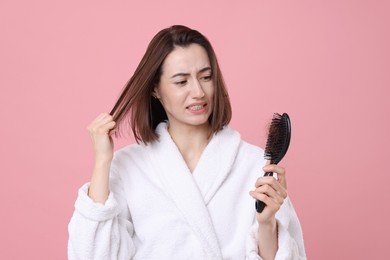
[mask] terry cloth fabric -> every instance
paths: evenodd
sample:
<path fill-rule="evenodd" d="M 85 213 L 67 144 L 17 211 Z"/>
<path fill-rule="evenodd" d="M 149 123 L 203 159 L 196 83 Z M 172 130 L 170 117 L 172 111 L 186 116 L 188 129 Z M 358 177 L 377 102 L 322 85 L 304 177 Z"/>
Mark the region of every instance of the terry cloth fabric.
<path fill-rule="evenodd" d="M 115 153 L 110 172 L 110 194 L 104 205 L 92 201 L 88 196 L 89 183 L 82 186 L 79 191 L 74 213 L 69 224 L 69 232 L 68 255 L 69 259 L 127 259 L 212 260 L 227 259 L 248 260 L 261 259 L 258 250 L 258 226 L 255 215 L 254 199 L 249 195 L 249 191 L 253 190 L 256 179 L 263 174 L 262 167 L 265 163 L 262 149 L 242 141 L 238 132 L 228 127 L 215 134 L 203 152 L 195 169 L 191 173 L 178 149 L 167 130 L 167 123 L 160 123 L 156 130 L 160 140 L 147 145 L 141 144 L 129 145 Z M 290 200 L 287 198 L 276 215 L 278 226 L 278 250 L 276 259 L 306 259 L 301 226 Z"/>

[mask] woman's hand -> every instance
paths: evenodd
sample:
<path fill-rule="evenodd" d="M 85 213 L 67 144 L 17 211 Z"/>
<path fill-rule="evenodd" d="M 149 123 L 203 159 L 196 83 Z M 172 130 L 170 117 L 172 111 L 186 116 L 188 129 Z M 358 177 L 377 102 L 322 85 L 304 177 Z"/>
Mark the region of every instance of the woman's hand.
<path fill-rule="evenodd" d="M 268 164 L 262 169 L 266 172 L 272 172 L 277 173 L 277 180 L 272 176 L 261 177 L 257 179 L 255 186 L 256 187 L 255 191 L 251 191 L 250 195 L 254 198 L 264 202 L 266 205 L 262 213 L 256 213 L 256 218 L 259 224 L 259 236 L 258 245 L 259 255 L 264 259 L 274 259 L 278 249 L 277 224 L 275 216 L 276 212 L 279 210 L 287 196 L 287 187 L 285 173 L 285 168 L 275 165 L 270 165 Z"/>
<path fill-rule="evenodd" d="M 87 129 L 90 135 L 92 141 L 95 154 L 96 163 L 110 163 L 113 157 L 113 151 L 114 147 L 112 138 L 109 133 L 111 129 L 115 128 L 115 123 L 112 116 L 107 113 L 102 113 L 97 117 L 88 125 Z"/>
<path fill-rule="evenodd" d="M 257 213 L 256 218 L 260 225 L 265 224 L 270 224 L 275 222 L 275 214 L 280 208 L 284 201 L 287 196 L 287 185 L 286 181 L 285 170 L 283 167 L 276 165 L 267 165 L 262 169 L 266 172 L 272 172 L 277 173 L 278 180 L 271 176 L 267 176 L 258 178 L 255 185 L 256 189 L 249 194 L 254 198 L 259 200 L 267 204 L 262 213 Z"/>
<path fill-rule="evenodd" d="M 108 197 L 109 193 L 109 179 L 110 167 L 113 156 L 113 151 L 114 147 L 112 138 L 109 133 L 115 126 L 112 116 L 107 113 L 102 113 L 90 123 L 87 128 L 89 133 L 92 140 L 93 145 L 95 153 L 95 164 L 89 188 L 88 194 L 94 201 L 99 203 L 104 204 Z"/>

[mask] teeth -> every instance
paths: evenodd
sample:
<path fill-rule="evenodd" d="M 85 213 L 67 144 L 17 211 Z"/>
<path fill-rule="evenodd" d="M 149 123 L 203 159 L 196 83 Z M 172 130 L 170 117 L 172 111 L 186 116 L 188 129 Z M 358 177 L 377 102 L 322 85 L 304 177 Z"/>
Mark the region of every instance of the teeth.
<path fill-rule="evenodd" d="M 203 108 L 203 106 L 201 105 L 198 105 L 194 106 L 190 106 L 189 109 L 192 110 L 199 110 Z"/>

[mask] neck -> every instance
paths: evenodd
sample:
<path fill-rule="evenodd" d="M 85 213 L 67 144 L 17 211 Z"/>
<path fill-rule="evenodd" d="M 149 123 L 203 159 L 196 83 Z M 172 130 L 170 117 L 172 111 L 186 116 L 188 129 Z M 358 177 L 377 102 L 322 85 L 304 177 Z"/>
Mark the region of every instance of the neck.
<path fill-rule="evenodd" d="M 187 164 L 187 165 L 191 172 L 193 171 L 203 151 L 207 145 L 211 137 L 210 132 L 210 126 L 208 123 L 200 126 L 190 126 L 184 125 L 176 126 L 168 125 L 168 132 L 170 133 L 171 137 L 177 146 Z"/>

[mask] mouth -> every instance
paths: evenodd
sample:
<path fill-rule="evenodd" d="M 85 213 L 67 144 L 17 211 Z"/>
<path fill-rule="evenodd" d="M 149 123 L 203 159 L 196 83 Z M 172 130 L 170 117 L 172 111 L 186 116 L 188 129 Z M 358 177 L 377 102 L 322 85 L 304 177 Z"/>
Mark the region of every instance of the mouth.
<path fill-rule="evenodd" d="M 188 106 L 187 109 L 191 110 L 192 111 L 198 111 L 202 109 L 207 106 L 207 103 L 203 103 L 205 104 L 196 104 Z"/>

